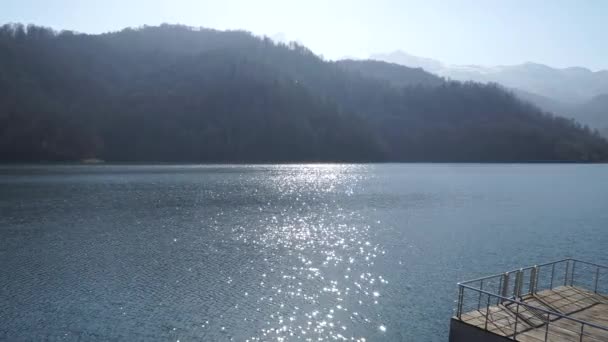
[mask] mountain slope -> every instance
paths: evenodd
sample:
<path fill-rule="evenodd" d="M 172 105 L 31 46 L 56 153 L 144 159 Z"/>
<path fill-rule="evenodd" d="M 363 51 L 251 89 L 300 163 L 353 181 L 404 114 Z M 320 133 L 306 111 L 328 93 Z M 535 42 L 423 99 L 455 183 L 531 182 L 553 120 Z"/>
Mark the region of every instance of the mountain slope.
<path fill-rule="evenodd" d="M 599 100 L 604 95 L 608 93 L 608 70 L 593 72 L 583 67 L 574 67 L 559 69 L 536 63 L 526 63 L 519 65 L 486 67 L 470 65 L 466 66 L 447 65 L 435 60 L 414 56 L 401 51 L 396 51 L 390 53 L 372 55 L 372 59 L 394 63 L 410 67 L 420 67 L 447 78 L 464 81 L 491 82 L 499 83 L 510 89 L 520 98 L 536 105 L 546 111 L 565 117 L 574 119 L 603 133 L 608 129 L 608 102 Z"/>
<path fill-rule="evenodd" d="M 373 134 L 360 118 L 339 112 L 334 105 L 314 97 L 304 88 L 262 64 L 223 50 L 210 49 L 176 53 L 178 49 L 188 47 L 191 42 L 161 50 L 157 44 L 176 44 L 176 37 L 193 32 L 179 28 L 180 35 L 164 38 L 159 36 L 142 45 L 137 39 L 122 40 L 137 32 L 127 31 L 124 36 L 119 33 L 105 36 L 64 35 L 56 36 L 42 29 L 30 28 L 27 36 L 21 37 L 6 29 L 0 41 L 1 60 L 0 95 L 0 160 L 23 161 L 50 160 L 74 160 L 93 157 L 111 161 L 343 161 L 384 160 L 384 153 Z M 133 43 L 133 48 L 120 47 L 124 43 Z M 246 37 L 246 41 L 253 40 L 248 34 L 237 34 Z M 173 29 L 167 28 L 163 33 L 170 34 Z"/>
<path fill-rule="evenodd" d="M 425 71 L 421 68 L 410 68 L 392 63 L 387 63 L 371 60 L 341 60 L 336 62 L 340 66 L 347 70 L 359 73 L 363 76 L 380 80 L 385 80 L 400 87 L 420 85 L 427 86 L 438 86 L 444 83 L 443 79 Z"/>
<path fill-rule="evenodd" d="M 281 44 L 240 31 L 219 31 L 172 25 L 131 29 L 100 35 L 84 35 L 67 32 L 59 34 L 43 28 L 14 26 L 0 29 L 0 161 L 72 160 L 91 157 L 114 161 L 280 162 L 294 161 L 608 161 L 608 142 L 567 120 L 546 115 L 537 108 L 523 103 L 500 87 L 473 83 L 447 82 L 423 71 L 379 62 L 326 62 L 299 44 Z"/>
<path fill-rule="evenodd" d="M 599 129 L 603 133 L 608 132 L 608 94 L 604 94 L 596 96 L 587 102 L 577 106 L 572 113 L 582 122 L 592 127 Z"/>
<path fill-rule="evenodd" d="M 608 93 L 608 70 L 594 72 L 582 67 L 554 68 L 541 64 L 529 62 L 517 65 L 487 67 L 472 65 L 447 65 L 439 61 L 410 55 L 401 51 L 396 51 L 391 53 L 371 55 L 372 59 L 394 63 L 414 68 L 419 67 L 447 78 L 464 81 L 491 82 L 499 83 L 509 88 L 515 88 L 566 103 L 581 103 L 589 100 L 595 96 Z"/>

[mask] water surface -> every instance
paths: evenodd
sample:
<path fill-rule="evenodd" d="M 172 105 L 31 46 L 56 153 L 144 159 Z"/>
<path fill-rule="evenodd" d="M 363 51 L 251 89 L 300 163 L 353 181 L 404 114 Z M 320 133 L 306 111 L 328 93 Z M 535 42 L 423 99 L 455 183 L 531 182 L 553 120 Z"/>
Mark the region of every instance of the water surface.
<path fill-rule="evenodd" d="M 116 166 L 5 166 L 0 168 L 0 339 L 13 341 L 30 340 L 181 340 L 364 340 L 446 341 L 457 281 L 568 256 L 608 264 L 608 167 L 603 165 L 508 165 L 390 164 L 368 165 Z"/>

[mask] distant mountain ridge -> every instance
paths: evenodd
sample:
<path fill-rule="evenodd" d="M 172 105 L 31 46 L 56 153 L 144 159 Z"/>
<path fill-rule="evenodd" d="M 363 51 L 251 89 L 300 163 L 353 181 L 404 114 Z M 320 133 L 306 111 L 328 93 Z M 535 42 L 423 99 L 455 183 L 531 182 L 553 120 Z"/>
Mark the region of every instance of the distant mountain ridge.
<path fill-rule="evenodd" d="M 349 59 L 345 59 L 334 62 L 348 71 L 360 73 L 362 76 L 380 80 L 390 81 L 391 83 L 400 87 L 405 87 L 418 85 L 431 86 L 438 86 L 444 83 L 444 79 L 426 71 L 421 68 L 412 68 L 406 67 L 393 63 L 380 62 L 372 60 L 365 60 L 367 61 Z"/>
<path fill-rule="evenodd" d="M 429 58 L 421 57 L 409 54 L 402 51 L 399 50 L 385 54 L 372 54 L 369 59 L 383 61 L 391 63 L 399 64 L 405 66 L 416 68 L 421 68 L 427 71 L 438 74 L 442 70 L 445 68 L 444 64 L 442 62 Z"/>
<path fill-rule="evenodd" d="M 608 92 L 608 70 L 592 71 L 583 67 L 554 68 L 542 64 L 530 62 L 517 65 L 503 66 L 449 65 L 433 59 L 415 56 L 402 51 L 395 51 L 384 54 L 373 54 L 370 58 L 376 60 L 389 62 L 411 67 L 419 67 L 446 78 L 463 81 L 473 81 L 485 83 L 494 82 L 512 90 L 519 97 L 555 114 L 573 118 L 603 132 L 608 132 L 608 102 L 603 100 Z"/>
<path fill-rule="evenodd" d="M 499 83 L 509 88 L 515 88 L 568 103 L 581 103 L 589 100 L 595 96 L 608 93 L 608 70 L 594 71 L 582 67 L 556 68 L 537 63 L 529 62 L 517 65 L 497 66 L 459 65 L 448 65 L 436 60 L 411 55 L 402 51 L 397 51 L 385 54 L 372 54 L 371 59 L 395 63 L 410 67 L 419 67 L 443 77 L 464 81 L 493 82 Z"/>

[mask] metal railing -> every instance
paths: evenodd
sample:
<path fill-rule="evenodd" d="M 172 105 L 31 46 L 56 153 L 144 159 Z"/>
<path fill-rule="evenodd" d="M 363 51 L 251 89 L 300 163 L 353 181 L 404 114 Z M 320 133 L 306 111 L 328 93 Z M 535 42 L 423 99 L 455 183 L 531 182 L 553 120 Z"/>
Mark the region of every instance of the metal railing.
<path fill-rule="evenodd" d="M 462 282 L 458 284 L 458 297 L 455 317 L 466 322 L 465 315 L 474 321 L 476 326 L 488 330 L 488 325 L 494 330 L 500 330 L 501 334 L 515 340 L 518 334 L 543 327 L 545 331 L 544 338 L 530 337 L 542 341 L 548 341 L 551 336 L 558 333 L 569 336 L 571 341 L 601 341 L 597 337 L 597 330 L 601 331 L 601 335 L 608 334 L 608 327 L 603 326 L 581 320 L 568 316 L 568 312 L 560 312 L 524 302 L 522 298 L 532 296 L 541 291 L 548 290 L 564 286 L 571 286 L 602 295 L 608 293 L 608 267 L 584 261 L 569 258 L 557 261 L 519 269 L 495 275 Z M 561 324 L 558 328 L 554 322 L 557 320 L 567 320 L 569 324 Z"/>

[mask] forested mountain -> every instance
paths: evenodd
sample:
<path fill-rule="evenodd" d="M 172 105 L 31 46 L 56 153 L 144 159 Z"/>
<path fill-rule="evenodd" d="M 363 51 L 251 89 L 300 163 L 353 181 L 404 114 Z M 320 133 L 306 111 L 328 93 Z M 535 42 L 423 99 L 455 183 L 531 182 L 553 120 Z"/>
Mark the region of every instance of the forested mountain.
<path fill-rule="evenodd" d="M 513 92 L 520 98 L 534 104 L 543 109 L 564 117 L 572 118 L 581 123 L 599 131 L 604 137 L 608 138 L 608 94 L 598 95 L 587 101 L 580 103 L 569 103 L 558 101 L 554 99 L 530 93 L 513 88 Z"/>
<path fill-rule="evenodd" d="M 608 94 L 603 94 L 597 96 L 586 102 L 577 106 L 577 108 L 571 112 L 573 115 L 577 114 L 577 117 L 580 121 L 593 127 L 597 127 L 608 138 Z"/>
<path fill-rule="evenodd" d="M 585 102 L 596 96 L 608 93 L 608 70 L 593 71 L 582 67 L 554 68 L 543 64 L 530 62 L 514 65 L 481 66 L 477 65 L 449 65 L 436 60 L 411 55 L 402 51 L 396 51 L 389 53 L 372 54 L 371 59 L 398 64 L 413 68 L 419 67 L 431 72 L 450 79 L 464 81 L 493 82 L 501 84 L 505 87 L 519 89 L 526 92 L 568 103 L 580 103 Z"/>
<path fill-rule="evenodd" d="M 608 161 L 608 142 L 569 120 L 553 117 L 519 100 L 498 86 L 445 81 L 424 71 L 381 62 L 361 61 L 327 62 L 298 44 L 281 44 L 240 31 L 220 31 L 172 25 L 131 29 L 100 35 L 89 35 L 54 31 L 34 26 L 6 25 L 0 29 L 0 161 L 76 160 L 95 157 L 108 161 L 240 162 L 307 161 Z"/>
<path fill-rule="evenodd" d="M 444 83 L 443 79 L 420 68 L 412 68 L 406 67 L 396 64 L 370 60 L 342 60 L 335 63 L 347 70 L 358 73 L 362 76 L 375 79 L 388 81 L 396 86 L 403 87 L 420 85 L 425 86 L 438 86 Z"/>
<path fill-rule="evenodd" d="M 464 81 L 473 81 L 485 83 L 492 82 L 498 83 L 513 91 L 518 97 L 556 115 L 574 119 L 599 131 L 608 137 L 608 101 L 602 100 L 608 93 L 608 70 L 593 71 L 580 67 L 574 67 L 559 69 L 536 63 L 526 63 L 518 65 L 485 67 L 472 65 L 448 65 L 436 60 L 414 56 L 401 51 L 397 51 L 387 54 L 374 54 L 371 58 L 375 60 L 398 64 L 412 68 L 420 68 L 450 79 Z"/>

